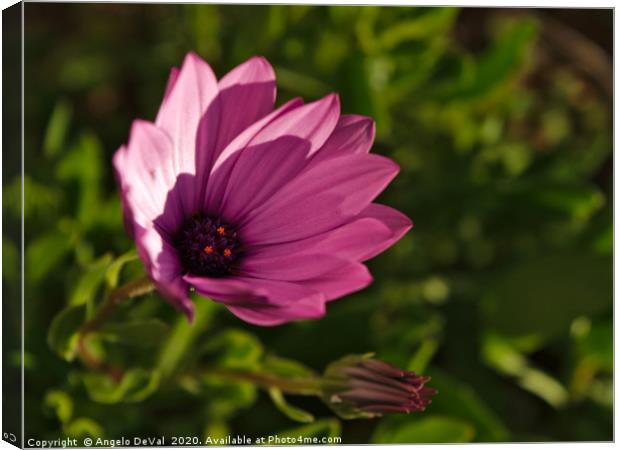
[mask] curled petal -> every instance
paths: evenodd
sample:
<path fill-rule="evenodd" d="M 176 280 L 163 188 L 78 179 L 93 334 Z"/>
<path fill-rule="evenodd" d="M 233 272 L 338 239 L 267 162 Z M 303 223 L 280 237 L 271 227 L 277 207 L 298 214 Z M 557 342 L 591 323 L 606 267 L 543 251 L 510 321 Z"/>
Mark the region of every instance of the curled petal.
<path fill-rule="evenodd" d="M 357 115 L 343 115 L 339 119 L 337 124 L 333 132 L 323 146 L 316 154 L 313 163 L 317 163 L 323 160 L 348 154 L 364 154 L 369 152 L 374 140 L 375 134 L 375 123 L 371 118 Z"/>
<path fill-rule="evenodd" d="M 289 321 L 322 317 L 325 312 L 325 300 L 322 293 L 295 283 L 267 280 L 254 279 L 245 277 L 225 278 L 210 278 L 187 275 L 183 279 L 195 288 L 198 293 L 225 304 L 228 309 L 243 320 L 258 325 L 268 326 L 281 324 Z"/>

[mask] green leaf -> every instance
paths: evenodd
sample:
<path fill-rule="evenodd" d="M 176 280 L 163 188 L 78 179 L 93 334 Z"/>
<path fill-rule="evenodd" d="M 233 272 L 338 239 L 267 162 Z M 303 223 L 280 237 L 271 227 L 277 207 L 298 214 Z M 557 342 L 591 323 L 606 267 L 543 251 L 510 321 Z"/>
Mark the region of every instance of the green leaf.
<path fill-rule="evenodd" d="M 408 363 L 407 369 L 419 373 L 424 373 L 428 365 L 435 354 L 439 346 L 438 340 L 433 338 L 427 338 L 422 341 L 419 348 Z"/>
<path fill-rule="evenodd" d="M 321 438 L 337 438 L 341 436 L 341 426 L 339 421 L 334 418 L 329 419 L 322 419 L 310 424 L 283 431 L 277 433 L 277 436 L 284 438 L 307 438 L 300 442 L 296 442 L 296 444 L 303 444 L 307 445 L 312 444 L 318 444 L 325 443 L 320 441 Z"/>
<path fill-rule="evenodd" d="M 613 370 L 613 322 L 609 320 L 593 322 L 588 333 L 580 339 L 578 347 L 580 351 L 585 357 L 594 362 L 603 370 L 611 374 Z"/>
<path fill-rule="evenodd" d="M 275 406 L 283 413 L 289 418 L 295 421 L 305 423 L 309 423 L 315 420 L 313 415 L 301 409 L 288 404 L 284 396 L 280 390 L 276 388 L 270 388 L 269 391 L 270 396 Z"/>
<path fill-rule="evenodd" d="M 71 418 L 73 414 L 73 402 L 70 396 L 66 392 L 58 390 L 51 390 L 45 395 L 44 404 L 47 408 L 53 409 L 60 422 L 63 424 L 67 423 Z"/>
<path fill-rule="evenodd" d="M 399 21 L 380 34 L 377 38 L 379 44 L 383 50 L 389 50 L 404 42 L 411 40 L 419 40 L 435 36 L 439 33 L 445 33 L 453 22 L 458 12 L 458 8 L 429 8 L 427 12 L 411 19 Z"/>
<path fill-rule="evenodd" d="M 255 336 L 248 332 L 237 329 L 229 329 L 212 338 L 205 346 L 204 350 L 206 353 L 215 355 L 209 358 L 218 367 L 252 370 L 258 369 L 260 365 L 260 360 L 263 354 L 263 348 L 260 342 Z"/>
<path fill-rule="evenodd" d="M 72 244 L 72 239 L 65 233 L 58 231 L 52 231 L 38 237 L 27 245 L 25 253 L 25 272 L 27 283 L 35 283 L 41 280 L 53 269 L 59 265 L 63 258 L 70 251 Z"/>
<path fill-rule="evenodd" d="M 121 271 L 125 264 L 134 260 L 138 259 L 138 255 L 136 250 L 132 249 L 115 259 L 107 268 L 105 275 L 105 279 L 108 287 L 112 289 L 117 287 L 119 278 Z"/>
<path fill-rule="evenodd" d="M 219 420 L 224 420 L 232 416 L 241 409 L 247 408 L 256 402 L 257 394 L 257 390 L 256 386 L 250 383 L 242 383 L 234 381 L 230 381 L 222 377 L 205 374 L 199 378 L 199 384 L 191 387 L 194 389 L 189 391 L 196 395 L 201 395 L 209 399 L 207 407 L 208 409 L 209 417 L 215 418 Z"/>
<path fill-rule="evenodd" d="M 110 404 L 122 402 L 134 403 L 142 401 L 152 394 L 158 388 L 160 379 L 159 372 L 138 368 L 129 370 L 125 374 L 119 384 L 106 374 L 94 373 L 90 373 L 84 374 L 83 378 L 84 384 L 91 399 L 99 403 Z"/>
<path fill-rule="evenodd" d="M 65 137 L 68 129 L 72 114 L 72 108 L 70 103 L 65 100 L 61 100 L 56 103 L 53 111 L 45 134 L 43 147 L 45 155 L 49 157 L 56 156 L 63 147 L 65 143 Z"/>
<path fill-rule="evenodd" d="M 198 301 L 194 302 L 195 312 L 193 323 L 189 323 L 186 317 L 180 316 L 168 336 L 167 340 L 162 348 L 158 358 L 158 370 L 163 377 L 167 377 L 181 368 L 183 360 L 192 352 L 192 347 L 199 335 L 207 329 L 218 307 L 216 303 L 203 298 Z"/>
<path fill-rule="evenodd" d="M 536 333 L 542 333 L 549 336 L 567 332 L 571 322 L 577 317 L 583 315 L 592 315 L 609 309 L 612 305 L 612 262 L 610 257 L 603 257 L 582 252 L 571 252 L 546 255 L 519 263 L 503 272 L 489 285 L 489 294 L 484 300 L 484 315 L 489 326 L 505 335 L 526 335 Z"/>
<path fill-rule="evenodd" d="M 101 190 L 103 171 L 103 149 L 100 140 L 93 133 L 84 133 L 59 164 L 57 168 L 57 176 L 60 181 L 76 181 L 78 185 L 75 191 L 78 195 L 78 199 L 71 202 L 77 205 L 76 215 L 79 223 L 87 229 L 95 222 L 100 210 Z"/>
<path fill-rule="evenodd" d="M 551 376 L 539 369 L 532 366 L 524 355 L 516 349 L 514 345 L 507 339 L 495 334 L 489 334 L 484 337 L 482 347 L 483 359 L 491 366 L 502 373 L 516 378 L 518 384 L 524 389 L 536 395 L 551 405 L 556 408 L 561 408 L 567 404 L 569 397 L 567 389 L 558 381 Z"/>
<path fill-rule="evenodd" d="M 500 36 L 494 43 L 493 47 L 475 64 L 464 64 L 462 67 L 466 75 L 443 83 L 437 83 L 425 92 L 419 93 L 426 98 L 441 102 L 450 101 L 458 102 L 479 100 L 488 97 L 498 89 L 503 87 L 507 88 L 514 76 L 524 69 L 523 62 L 531 47 L 537 32 L 537 25 L 532 21 L 522 21 L 513 25 Z M 473 73 L 468 72 L 473 68 Z M 468 62 L 464 59 L 462 63 Z"/>
<path fill-rule="evenodd" d="M 86 319 L 86 307 L 83 303 L 82 305 L 72 305 L 67 307 L 58 313 L 53 320 L 50 326 L 47 339 L 49 345 L 55 353 L 67 361 L 71 361 L 75 355 L 75 347 L 77 340 L 77 333 L 80 328 Z"/>
<path fill-rule="evenodd" d="M 107 324 L 97 331 L 97 334 L 101 336 L 106 340 L 110 342 L 120 343 L 144 347 L 151 347 L 158 346 L 166 337 L 169 331 L 169 326 L 165 323 L 158 319 L 146 319 L 123 323 L 115 323 Z"/>
<path fill-rule="evenodd" d="M 589 218 L 604 205 L 605 199 L 600 190 L 593 186 L 582 185 L 549 186 L 543 187 L 536 185 L 536 192 L 531 192 L 527 200 L 537 203 L 546 208 L 566 215 L 576 220 L 585 220 Z"/>
<path fill-rule="evenodd" d="M 399 443 L 462 443 L 471 442 L 475 435 L 475 429 L 469 422 L 445 416 L 431 416 L 413 420 L 409 420 L 395 427 L 385 426 L 385 422 L 380 424 L 373 437 L 373 442 L 390 444 Z"/>
<path fill-rule="evenodd" d="M 313 370 L 294 360 L 283 358 L 273 355 L 268 355 L 263 359 L 261 371 L 265 372 L 285 378 L 309 378 L 316 375 Z"/>
<path fill-rule="evenodd" d="M 65 426 L 64 430 L 65 434 L 71 437 L 79 439 L 86 437 L 102 437 L 104 433 L 103 427 L 95 421 L 89 418 L 84 417 L 80 417 Z"/>
<path fill-rule="evenodd" d="M 278 79 L 279 85 L 286 89 L 296 93 L 300 95 L 312 97 L 319 97 L 327 94 L 332 89 L 321 81 L 291 69 L 282 67 L 276 67 L 276 71 Z"/>
<path fill-rule="evenodd" d="M 439 394 L 433 397 L 432 412 L 440 414 L 448 414 L 452 417 L 469 421 L 476 429 L 476 441 L 487 442 L 501 442 L 509 439 L 509 431 L 496 415 L 479 397 L 474 389 L 468 385 L 458 381 L 447 374 L 434 370 L 430 372 L 432 378 L 428 385 L 438 390 Z"/>
<path fill-rule="evenodd" d="M 95 297 L 96 292 L 103 282 L 107 270 L 112 260 L 112 256 L 108 254 L 103 256 L 91 264 L 89 266 L 83 275 L 78 280 L 74 286 L 69 303 L 73 305 L 84 304 L 91 304 Z"/>

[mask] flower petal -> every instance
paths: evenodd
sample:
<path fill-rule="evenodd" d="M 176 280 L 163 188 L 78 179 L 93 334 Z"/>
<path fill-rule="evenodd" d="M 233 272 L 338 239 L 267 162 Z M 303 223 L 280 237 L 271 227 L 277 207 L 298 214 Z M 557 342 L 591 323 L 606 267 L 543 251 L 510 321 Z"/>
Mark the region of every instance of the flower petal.
<path fill-rule="evenodd" d="M 368 286 L 373 280 L 372 276 L 364 264 L 354 262 L 350 262 L 336 270 L 328 272 L 318 277 L 311 279 L 298 282 L 301 285 L 322 292 L 328 302 L 360 290 Z"/>
<path fill-rule="evenodd" d="M 166 86 L 164 96 L 164 100 L 168 97 L 174 86 L 178 77 L 179 71 L 180 70 L 176 67 L 172 67 L 170 73 Z"/>
<path fill-rule="evenodd" d="M 197 160 L 196 183 L 201 207 L 207 189 L 208 179 L 214 164 L 220 154 L 227 146 L 233 140 L 248 127 L 267 115 L 273 109 L 276 93 L 275 74 L 271 66 L 264 58 L 254 57 L 235 68 L 222 78 L 218 84 L 219 92 L 201 120 L 199 136 L 205 136 L 206 140 L 199 139 L 197 143 Z"/>
<path fill-rule="evenodd" d="M 218 278 L 208 278 L 185 275 L 184 280 L 195 288 L 198 293 L 226 305 L 229 310 L 243 320 L 258 325 L 268 326 L 280 324 L 295 320 L 309 319 L 321 317 L 325 313 L 324 302 L 324 296 L 319 292 L 295 283 L 267 280 L 262 280 L 244 277 Z"/>
<path fill-rule="evenodd" d="M 204 205 L 204 209 L 210 213 L 216 215 L 220 215 L 220 209 L 229 178 L 241 151 L 246 148 L 248 144 L 257 133 L 274 120 L 287 112 L 300 107 L 303 103 L 300 99 L 296 98 L 288 102 L 247 128 L 236 137 L 220 154 L 211 171 L 205 195 Z"/>
<path fill-rule="evenodd" d="M 353 115 L 343 115 L 339 119 L 335 129 L 323 146 L 316 154 L 313 160 L 313 164 L 326 159 L 341 156 L 347 154 L 363 154 L 369 152 L 374 140 L 375 134 L 375 122 L 370 118 L 365 116 Z"/>
<path fill-rule="evenodd" d="M 246 257 L 248 262 L 261 261 L 285 261 L 292 255 L 299 257 L 307 255 L 313 257 L 320 255 L 332 255 L 344 260 L 355 261 L 366 261 L 387 249 L 403 236 L 412 226 L 411 222 L 408 217 L 398 211 L 383 205 L 373 203 L 369 205 L 358 215 L 350 221 L 341 226 L 312 237 L 295 241 L 269 245 L 249 247 Z"/>
<path fill-rule="evenodd" d="M 275 140 L 283 136 L 293 136 L 310 141 L 310 154 L 314 153 L 325 143 L 336 127 L 340 113 L 340 103 L 337 94 L 330 94 L 317 101 L 293 109 L 275 119 L 256 134 L 249 144 L 254 145 Z"/>
<path fill-rule="evenodd" d="M 143 226 L 148 226 L 162 214 L 168 196 L 176 181 L 176 176 L 173 169 L 173 145 L 171 139 L 165 132 L 149 122 L 141 120 L 135 120 L 130 133 L 129 144 L 120 148 L 114 156 L 113 162 L 121 190 L 123 204 L 125 216 L 128 220 L 136 221 Z M 174 231 L 183 219 L 182 213 L 178 212 L 174 214 L 167 214 L 159 220 L 159 224 L 168 231 Z"/>
<path fill-rule="evenodd" d="M 403 237 L 413 226 L 411 219 L 399 211 L 381 204 L 372 203 L 360 213 L 358 220 L 372 220 L 374 224 L 381 223 L 387 228 L 383 232 L 375 236 L 374 246 L 368 246 L 365 252 L 359 255 L 359 261 L 365 261 L 374 257 L 386 250 Z"/>
<path fill-rule="evenodd" d="M 182 278 L 182 269 L 175 250 L 154 228 L 135 225 L 135 239 L 138 252 L 145 265 L 145 269 L 161 294 L 176 308 L 185 313 L 189 320 L 193 319 L 194 309 L 188 295 L 188 286 Z"/>
<path fill-rule="evenodd" d="M 208 160 L 216 137 L 217 123 L 202 121 L 203 116 L 219 92 L 216 78 L 208 64 L 195 54 L 190 52 L 186 57 L 180 70 L 169 92 L 165 97 L 161 105 L 155 122 L 157 126 L 166 131 L 173 141 L 173 156 L 172 161 L 175 174 L 187 173 L 193 175 L 197 175 L 197 169 L 205 164 Z M 179 199 L 182 203 L 183 211 L 188 214 L 194 210 L 197 204 L 197 194 L 194 183 L 178 187 L 182 194 Z"/>
<path fill-rule="evenodd" d="M 392 161 L 380 155 L 351 155 L 330 159 L 306 170 L 276 193 L 271 199 L 248 215 L 247 219 L 239 226 L 239 233 L 245 245 L 262 245 L 279 243 L 302 239 L 322 233 L 335 228 L 350 220 L 362 210 L 382 191 L 398 172 L 398 166 Z"/>
<path fill-rule="evenodd" d="M 336 270 L 347 263 L 347 261 L 335 256 L 325 253 L 310 253 L 306 252 L 297 254 L 293 253 L 271 257 L 263 255 L 244 255 L 237 269 L 240 275 L 264 279 L 291 281 L 298 281 L 316 277 L 331 271 Z"/>
<path fill-rule="evenodd" d="M 259 57 L 254 57 L 236 67 L 221 79 L 218 85 L 220 91 L 219 100 L 221 104 L 221 117 L 218 129 L 217 151 L 223 150 L 236 136 L 250 125 L 265 116 L 273 110 L 276 94 L 275 72 L 265 58 Z"/>
<path fill-rule="evenodd" d="M 255 325 L 264 326 L 275 326 L 284 324 L 293 321 L 316 319 L 323 317 L 325 314 L 325 302 L 306 297 L 294 303 L 275 307 L 269 306 L 262 307 L 228 306 L 229 311 L 242 320 Z"/>
<path fill-rule="evenodd" d="M 308 152 L 310 148 L 310 142 L 293 136 L 284 136 L 272 141 L 263 143 L 245 148 L 234 158 L 230 158 L 227 163 L 233 166 L 230 170 L 222 168 L 229 173 L 226 190 L 223 196 L 218 214 L 231 223 L 239 223 L 246 213 L 265 202 L 306 167 Z"/>

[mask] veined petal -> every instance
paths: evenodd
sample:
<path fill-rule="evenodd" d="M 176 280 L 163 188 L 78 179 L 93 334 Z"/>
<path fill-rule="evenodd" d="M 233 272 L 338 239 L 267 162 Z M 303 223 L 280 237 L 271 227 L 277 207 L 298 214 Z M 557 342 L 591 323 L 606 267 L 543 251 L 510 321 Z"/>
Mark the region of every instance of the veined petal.
<path fill-rule="evenodd" d="M 337 94 L 331 94 L 319 100 L 293 109 L 278 117 L 258 132 L 249 143 L 253 145 L 271 141 L 283 136 L 293 136 L 310 141 L 309 154 L 313 154 L 325 143 L 336 127 L 340 114 L 340 102 Z"/>
<path fill-rule="evenodd" d="M 281 189 L 267 202 L 248 215 L 244 223 L 240 224 L 239 229 L 245 245 L 259 245 L 274 244 L 308 238 L 335 228 L 350 220 L 358 214 L 382 191 L 398 172 L 398 166 L 391 160 L 375 155 L 349 155 L 328 160 L 304 171 Z"/>
<path fill-rule="evenodd" d="M 231 169 L 222 168 L 229 173 L 226 187 L 218 213 L 228 221 L 234 223 L 239 223 L 245 214 L 263 203 L 277 193 L 280 188 L 296 176 L 306 167 L 308 154 L 310 147 L 309 141 L 292 136 L 283 136 L 272 141 L 250 146 L 240 151 L 235 158 L 230 158 L 227 163 L 232 165 Z"/>
<path fill-rule="evenodd" d="M 196 182 L 201 206 L 204 198 L 210 173 L 215 162 L 222 151 L 241 133 L 251 125 L 264 117 L 272 111 L 276 95 L 275 74 L 271 66 L 263 57 L 253 57 L 232 70 L 218 82 L 218 94 L 200 122 L 201 131 L 197 143 L 197 170 Z"/>
<path fill-rule="evenodd" d="M 332 255 L 349 261 L 365 261 L 375 256 L 391 246 L 411 228 L 412 224 L 408 217 L 398 211 L 383 205 L 373 203 L 368 206 L 350 221 L 338 227 L 312 237 L 295 241 L 261 246 L 254 246 L 247 249 L 247 260 L 277 260 L 282 258 L 286 259 L 291 255 Z"/>
<path fill-rule="evenodd" d="M 248 143 L 248 147 L 239 151 L 235 159 L 230 159 L 224 164 L 235 165 L 229 172 L 227 186 L 220 204 L 219 214 L 232 221 L 239 222 L 245 213 L 265 202 L 282 186 L 294 178 L 307 164 L 307 158 L 322 145 L 333 130 L 339 114 L 339 102 L 337 96 L 332 95 L 312 103 L 292 109 L 280 115 L 263 127 Z"/>
<path fill-rule="evenodd" d="M 314 254 L 307 252 L 305 253 L 283 255 L 272 257 L 262 255 L 245 255 L 238 267 L 239 275 L 264 279 L 294 281 L 298 281 L 307 279 L 317 277 L 331 271 L 337 270 L 348 262 L 336 256 L 325 253 L 320 253 Z"/>
<path fill-rule="evenodd" d="M 218 131 L 218 142 L 217 149 L 221 151 L 241 132 L 253 123 L 262 118 L 273 110 L 276 94 L 275 74 L 272 67 L 264 57 L 254 57 L 235 68 L 222 78 L 218 84 L 220 92 L 221 112 L 221 119 Z"/>
<path fill-rule="evenodd" d="M 231 173 L 242 150 L 246 148 L 253 137 L 267 125 L 277 118 L 286 113 L 301 106 L 303 102 L 297 98 L 288 102 L 247 128 L 236 137 L 219 155 L 211 170 L 205 195 L 204 206 L 205 210 L 210 213 L 216 215 L 220 214 L 222 202 L 228 183 Z"/>
<path fill-rule="evenodd" d="M 204 165 L 213 149 L 218 124 L 213 121 L 201 121 L 204 115 L 219 92 L 216 78 L 208 64 L 195 54 L 190 52 L 186 57 L 182 66 L 160 108 L 155 122 L 157 126 L 163 129 L 171 137 L 173 145 L 173 168 L 175 174 L 185 173 L 196 176 L 198 168 Z M 180 200 L 186 213 L 190 213 L 196 208 L 198 191 L 193 183 L 187 186 L 178 186 L 183 193 Z"/>
<path fill-rule="evenodd" d="M 168 196 L 176 181 L 172 160 L 173 156 L 173 144 L 166 132 L 149 122 L 141 120 L 135 120 L 130 133 L 129 144 L 120 148 L 112 159 L 122 192 L 123 204 L 126 216 L 146 227 L 162 214 Z M 178 211 L 174 214 L 168 214 L 159 222 L 168 231 L 174 230 L 183 220 L 182 212 Z"/>

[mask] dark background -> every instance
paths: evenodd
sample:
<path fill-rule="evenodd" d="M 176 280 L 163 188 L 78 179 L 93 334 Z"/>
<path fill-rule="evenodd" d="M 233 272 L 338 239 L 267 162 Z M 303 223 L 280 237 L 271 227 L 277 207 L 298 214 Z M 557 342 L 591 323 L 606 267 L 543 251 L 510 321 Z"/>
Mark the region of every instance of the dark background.
<path fill-rule="evenodd" d="M 343 435 L 343 443 L 612 440 L 612 428 L 612 10 L 452 9 L 448 8 L 81 4 L 27 4 L 26 11 L 25 98 L 26 148 L 26 437 L 51 438 L 62 436 L 222 436 L 233 432 L 257 437 L 291 430 L 294 435 Z M 301 94 L 308 102 L 333 91 L 340 92 L 343 112 L 372 115 L 378 125 L 374 150 L 399 162 L 401 173 L 379 200 L 411 216 L 415 228 L 394 247 L 369 263 L 376 282 L 363 292 L 332 303 L 324 320 L 261 329 L 241 322 L 209 300 L 197 299 L 198 319 L 192 328 L 155 294 L 122 307 L 113 320 L 158 318 L 171 329 L 145 347 L 102 340 L 91 345 L 103 358 L 137 370 L 131 392 L 123 392 L 51 350 L 47 341 L 52 319 L 68 305 L 99 303 L 114 259 L 134 246 L 123 230 L 119 202 L 111 168 L 112 153 L 126 141 L 132 118 L 154 119 L 171 65 L 177 67 L 190 49 L 204 57 L 219 76 L 254 54 L 265 55 L 277 71 L 278 104 Z M 318 370 L 344 354 L 372 352 L 394 364 L 431 375 L 440 393 L 425 413 L 368 420 L 342 421 L 314 398 L 290 397 L 290 403 L 313 413 L 318 421 L 299 426 L 275 407 L 266 394 L 252 386 L 211 380 L 189 381 L 184 374 L 210 364 L 253 366 L 269 353 L 292 359 Z M 7 239 L 3 240 L 4 283 L 15 282 L 19 250 Z M 18 178 L 5 180 L 5 224 L 19 221 L 19 209 L 9 195 L 20 187 Z M 132 261 L 123 268 L 122 280 L 141 274 L 140 262 Z"/>

